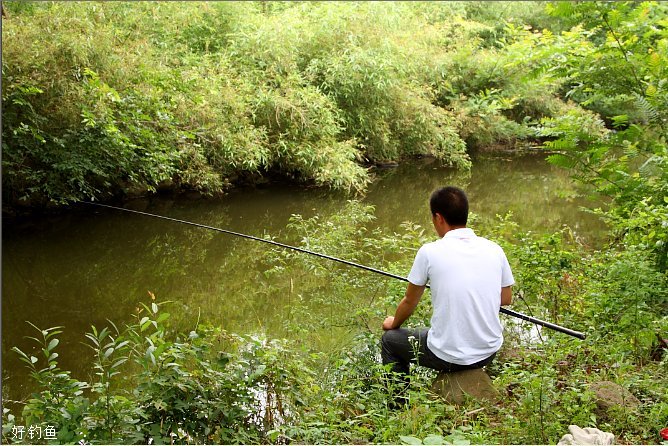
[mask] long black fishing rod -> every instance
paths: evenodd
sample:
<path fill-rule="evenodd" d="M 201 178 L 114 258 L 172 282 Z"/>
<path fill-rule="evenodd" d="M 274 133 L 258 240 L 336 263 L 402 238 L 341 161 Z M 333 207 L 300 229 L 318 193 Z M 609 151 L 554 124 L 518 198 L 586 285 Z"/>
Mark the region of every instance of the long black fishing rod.
<path fill-rule="evenodd" d="M 407 278 L 368 266 L 320 253 L 307 250 L 302 248 L 281 243 L 268 239 L 261 238 L 241 233 L 176 218 L 168 217 L 156 214 L 98 203 L 90 202 L 82 202 L 82 203 L 111 209 L 143 215 L 211 230 L 240 237 L 270 244 L 284 248 L 312 255 L 334 261 L 389 277 L 408 282 Z M 550 322 L 545 321 L 511 310 L 501 307 L 500 312 L 535 324 L 540 325 L 571 336 L 581 339 L 585 339 L 585 334 Z"/>

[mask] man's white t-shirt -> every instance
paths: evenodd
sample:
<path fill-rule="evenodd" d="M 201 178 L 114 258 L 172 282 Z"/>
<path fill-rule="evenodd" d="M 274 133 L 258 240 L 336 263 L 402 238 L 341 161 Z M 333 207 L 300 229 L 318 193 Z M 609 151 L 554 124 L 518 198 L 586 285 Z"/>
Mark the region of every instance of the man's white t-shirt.
<path fill-rule="evenodd" d="M 428 348 L 438 357 L 453 364 L 470 365 L 482 360 L 499 350 L 503 342 L 502 327 L 499 318 L 501 288 L 515 284 L 507 258 L 499 245 L 485 238 L 476 236 L 473 230 L 466 227 L 449 231 L 440 240 L 423 245 L 418 252 L 408 278 L 413 285 L 423 286 L 430 282 L 433 310 L 427 341 Z"/>

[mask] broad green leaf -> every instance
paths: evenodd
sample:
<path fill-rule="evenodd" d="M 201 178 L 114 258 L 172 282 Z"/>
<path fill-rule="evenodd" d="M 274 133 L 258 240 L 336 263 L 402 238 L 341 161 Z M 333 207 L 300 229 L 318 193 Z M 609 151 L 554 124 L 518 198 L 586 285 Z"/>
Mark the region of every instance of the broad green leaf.
<path fill-rule="evenodd" d="M 54 349 L 59 343 L 59 339 L 55 338 L 51 340 L 47 348 L 49 351 Z"/>
<path fill-rule="evenodd" d="M 410 436 L 401 436 L 399 437 L 403 444 L 414 445 L 423 445 L 422 441 L 418 438 Z"/>
<path fill-rule="evenodd" d="M 446 441 L 442 436 L 438 435 L 428 435 L 428 436 L 424 438 L 423 443 L 425 445 L 443 445 L 448 443 Z"/>

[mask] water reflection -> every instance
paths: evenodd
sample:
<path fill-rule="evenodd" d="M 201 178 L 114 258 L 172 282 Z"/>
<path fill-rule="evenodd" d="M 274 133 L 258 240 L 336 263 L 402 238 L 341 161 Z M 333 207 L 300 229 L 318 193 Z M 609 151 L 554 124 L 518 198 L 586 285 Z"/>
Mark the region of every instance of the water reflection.
<path fill-rule="evenodd" d="M 428 208 L 428 198 L 431 191 L 443 185 L 450 184 L 463 188 L 468 195 L 472 212 L 482 216 L 504 215 L 511 211 L 516 221 L 526 229 L 536 231 L 559 228 L 566 223 L 580 236 L 594 243 L 601 234 L 604 228 L 601 222 L 581 211 L 580 206 L 592 206 L 591 202 L 579 195 L 584 191 L 579 191 L 564 171 L 548 165 L 543 161 L 544 155 L 527 155 L 519 158 L 483 157 L 474 160 L 474 167 L 470 173 L 463 173 L 440 167 L 431 158 L 420 162 L 402 165 L 391 171 L 379 171 L 381 180 L 373 184 L 367 196 L 367 201 L 376 205 L 376 215 L 380 223 L 394 227 L 404 220 L 410 220 L 429 228 L 431 223 Z"/>

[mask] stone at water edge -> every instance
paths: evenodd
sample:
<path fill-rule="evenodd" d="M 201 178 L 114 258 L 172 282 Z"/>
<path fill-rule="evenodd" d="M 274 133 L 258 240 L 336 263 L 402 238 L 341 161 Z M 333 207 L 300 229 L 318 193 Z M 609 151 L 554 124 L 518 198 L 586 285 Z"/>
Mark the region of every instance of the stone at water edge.
<path fill-rule="evenodd" d="M 640 401 L 630 392 L 621 386 L 610 381 L 602 381 L 589 384 L 590 390 L 596 395 L 596 403 L 599 410 L 603 411 L 607 411 L 614 406 L 620 406 L 629 409 L 635 409 L 640 405 Z"/>
<path fill-rule="evenodd" d="M 489 376 L 483 368 L 452 372 L 441 372 L 437 377 L 432 384 L 432 391 L 444 399 L 446 402 L 458 404 L 463 403 L 467 395 L 478 400 L 485 400 L 493 402 L 497 401 L 500 397 L 499 392 L 495 389 Z"/>

